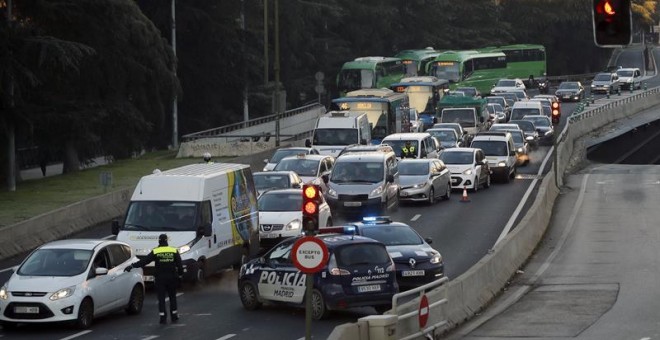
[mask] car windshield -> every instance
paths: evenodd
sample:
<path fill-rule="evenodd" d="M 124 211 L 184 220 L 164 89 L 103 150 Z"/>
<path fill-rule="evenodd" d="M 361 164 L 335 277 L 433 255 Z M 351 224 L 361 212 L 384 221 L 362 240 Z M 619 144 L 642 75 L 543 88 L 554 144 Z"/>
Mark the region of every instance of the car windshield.
<path fill-rule="evenodd" d="M 261 196 L 258 200 L 258 207 L 259 211 L 263 212 L 267 211 L 272 212 L 295 211 L 301 211 L 302 203 L 302 193 L 289 193 L 267 192 Z"/>
<path fill-rule="evenodd" d="M 521 120 L 523 121 L 511 121 L 511 123 L 518 125 L 522 131 L 523 130 L 525 132 L 534 132 L 535 130 L 535 126 L 533 122 L 529 121 Z"/>
<path fill-rule="evenodd" d="M 611 79 L 611 75 L 607 74 L 597 74 L 594 79 L 594 81 L 610 81 Z"/>
<path fill-rule="evenodd" d="M 360 89 L 365 88 L 371 88 L 374 84 L 374 75 L 373 71 L 364 69 L 347 69 L 345 70 L 341 70 L 338 76 L 338 87 L 345 91 L 351 91 Z"/>
<path fill-rule="evenodd" d="M 290 186 L 289 176 L 281 174 L 253 174 L 253 178 L 256 190 L 263 190 L 277 188 L 289 188 Z"/>
<path fill-rule="evenodd" d="M 282 159 L 285 157 L 292 156 L 299 154 L 307 154 L 309 153 L 305 150 L 295 149 L 279 149 L 274 153 L 272 157 L 269 161 L 269 163 L 277 163 Z"/>
<path fill-rule="evenodd" d="M 475 96 L 477 95 L 477 91 L 476 88 L 464 87 L 460 87 L 455 90 L 463 92 L 465 95 L 474 97 Z"/>
<path fill-rule="evenodd" d="M 579 87 L 577 83 L 572 82 L 570 83 L 561 83 L 558 89 L 563 90 L 565 89 L 568 90 L 578 89 Z"/>
<path fill-rule="evenodd" d="M 528 115 L 540 115 L 541 111 L 537 108 L 514 108 L 514 109 L 511 115 L 512 119 L 520 119 L 525 116 Z"/>
<path fill-rule="evenodd" d="M 458 152 L 444 152 L 440 155 L 439 159 L 443 161 L 446 164 L 472 164 L 474 159 L 472 152 L 465 152 L 462 151 Z"/>
<path fill-rule="evenodd" d="M 42 248 L 35 251 L 27 258 L 17 271 L 17 275 L 28 276 L 74 276 L 82 273 L 86 270 L 94 251 L 79 249 L 67 249 L 63 248 L 53 249 L 49 248 L 45 249 Z"/>
<path fill-rule="evenodd" d="M 409 175 L 407 176 L 412 176 L 429 175 L 429 164 L 426 162 L 413 162 L 403 161 L 399 163 L 399 174 L 402 176 Z"/>
<path fill-rule="evenodd" d="M 410 227 L 396 226 L 384 226 L 380 225 L 378 226 L 361 228 L 360 231 L 361 235 L 374 239 L 381 242 L 386 246 L 407 245 L 420 245 L 424 243 L 423 239 Z"/>
<path fill-rule="evenodd" d="M 196 231 L 198 226 L 196 222 L 199 209 L 199 202 L 171 201 L 133 201 L 129 206 L 124 226 L 124 230 L 161 231 Z"/>
<path fill-rule="evenodd" d="M 456 142 L 457 140 L 455 132 L 453 130 L 447 131 L 439 130 L 441 131 L 431 129 L 426 131 L 434 137 L 438 138 L 441 142 Z"/>
<path fill-rule="evenodd" d="M 367 183 L 369 184 L 382 182 L 384 179 L 384 170 L 383 163 L 379 161 L 377 162 L 355 162 L 347 161 L 345 162 L 337 162 L 333 168 L 330 178 L 330 181 L 334 183 Z"/>
<path fill-rule="evenodd" d="M 459 123 L 463 127 L 474 127 L 475 123 L 475 116 L 474 111 L 470 110 L 465 110 L 443 109 L 441 118 L 442 122 L 446 122 Z"/>
<path fill-rule="evenodd" d="M 503 79 L 498 81 L 496 86 L 499 87 L 514 87 L 516 86 L 516 82 L 515 80 Z"/>
<path fill-rule="evenodd" d="M 321 146 L 326 145 L 343 145 L 358 144 L 358 130 L 354 128 L 350 128 L 346 129 L 315 129 L 313 137 L 313 144 Z"/>
<path fill-rule="evenodd" d="M 316 177 L 318 172 L 319 166 L 319 160 L 308 159 L 300 158 L 285 158 L 278 163 L 273 170 L 276 171 L 292 171 L 296 172 L 300 176 L 311 176 Z"/>
<path fill-rule="evenodd" d="M 482 149 L 485 155 L 492 156 L 507 156 L 507 146 L 506 142 L 502 141 L 472 141 L 472 148 L 478 148 Z"/>
<path fill-rule="evenodd" d="M 513 102 L 519 101 L 518 100 L 518 98 L 516 94 L 512 93 L 499 93 L 497 94 L 505 98 L 509 104 L 509 106 L 513 106 Z"/>
<path fill-rule="evenodd" d="M 385 247 L 382 245 L 374 243 L 363 243 L 361 244 L 350 244 L 343 246 L 337 248 L 334 253 L 337 265 L 341 267 L 349 267 L 355 265 L 383 265 L 391 263 L 391 259 Z"/>
<path fill-rule="evenodd" d="M 433 128 L 450 128 L 456 131 L 456 132 L 460 137 L 461 132 L 461 128 L 460 124 L 441 123 L 439 123 L 433 125 Z"/>
<path fill-rule="evenodd" d="M 498 104 L 502 106 L 506 105 L 506 102 L 504 98 L 502 97 L 497 97 L 499 98 L 493 97 L 486 97 L 487 102 L 490 103 Z"/>
<path fill-rule="evenodd" d="M 524 137 L 522 131 L 518 130 L 519 131 L 512 130 L 508 130 L 506 131 L 510 132 L 513 138 L 514 143 L 519 144 L 525 143 L 524 142 Z"/>
<path fill-rule="evenodd" d="M 522 119 L 530 121 L 534 124 L 535 127 L 541 126 L 539 127 L 548 127 L 551 125 L 549 119 L 548 119 L 545 117 L 525 117 Z"/>
<path fill-rule="evenodd" d="M 398 157 L 402 157 L 403 153 L 403 148 L 406 147 L 406 142 L 408 142 L 411 144 L 407 147 L 414 147 L 414 153 L 417 154 L 419 149 L 419 143 L 415 140 L 407 140 L 409 141 L 401 140 L 387 140 L 383 142 L 383 143 L 391 146 L 397 156 Z"/>
<path fill-rule="evenodd" d="M 630 70 L 620 70 L 622 71 L 617 71 L 617 74 L 621 77 L 632 77 L 634 73 L 634 72 Z"/>

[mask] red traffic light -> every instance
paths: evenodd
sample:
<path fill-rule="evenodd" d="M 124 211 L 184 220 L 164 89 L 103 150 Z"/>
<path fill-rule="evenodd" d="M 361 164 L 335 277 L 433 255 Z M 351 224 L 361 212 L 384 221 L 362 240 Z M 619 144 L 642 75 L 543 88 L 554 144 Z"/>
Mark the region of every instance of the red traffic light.
<path fill-rule="evenodd" d="M 596 45 L 606 47 L 614 47 L 628 45 L 630 44 L 632 35 L 632 23 L 631 0 L 593 0 L 593 5 L 592 9 L 593 19 L 594 38 Z"/>
<path fill-rule="evenodd" d="M 611 0 L 600 0 L 598 4 L 596 6 L 596 12 L 599 14 L 604 14 L 610 16 L 616 14 L 616 10 L 612 4 Z"/>
<path fill-rule="evenodd" d="M 304 213 L 307 214 L 311 215 L 317 213 L 318 211 L 318 207 L 316 203 L 311 201 L 305 203 L 303 209 Z"/>
<path fill-rule="evenodd" d="M 319 188 L 315 185 L 305 184 L 303 190 L 303 195 L 304 199 L 318 199 L 319 195 Z"/>

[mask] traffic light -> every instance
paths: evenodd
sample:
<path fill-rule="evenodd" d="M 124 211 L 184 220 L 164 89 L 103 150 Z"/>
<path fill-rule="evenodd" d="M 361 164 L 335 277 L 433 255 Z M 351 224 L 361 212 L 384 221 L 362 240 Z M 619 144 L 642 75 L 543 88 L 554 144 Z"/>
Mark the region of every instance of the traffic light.
<path fill-rule="evenodd" d="M 597 46 L 606 47 L 612 47 L 628 45 L 631 43 L 632 33 L 632 23 L 631 0 L 593 0 L 593 9 L 592 7 L 594 36 L 595 42 Z"/>
<path fill-rule="evenodd" d="M 304 184 L 302 192 L 303 193 L 302 210 L 303 214 L 302 221 L 303 226 L 302 227 L 306 234 L 315 234 L 319 228 L 319 207 L 322 202 L 320 186 L 313 184 Z"/>

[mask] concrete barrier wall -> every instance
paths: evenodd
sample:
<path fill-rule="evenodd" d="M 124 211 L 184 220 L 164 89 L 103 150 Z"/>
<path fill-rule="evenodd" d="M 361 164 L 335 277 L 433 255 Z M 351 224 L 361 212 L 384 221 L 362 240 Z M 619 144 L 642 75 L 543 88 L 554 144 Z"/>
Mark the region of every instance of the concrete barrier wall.
<path fill-rule="evenodd" d="M 584 158 L 586 151 L 580 138 L 616 120 L 622 119 L 641 111 L 660 104 L 660 89 L 656 88 L 604 105 L 594 106 L 575 116 L 569 118 L 569 122 L 558 138 L 556 166 L 559 176 L 555 177 L 555 172 L 551 171 L 543 178 L 534 202 L 524 217 L 508 235 L 487 255 L 461 276 L 426 294 L 430 305 L 446 296 L 448 303 L 430 311 L 428 324 L 433 324 L 444 320 L 448 321 L 449 327 L 436 329 L 432 332 L 435 337 L 442 336 L 446 331 L 463 323 L 487 306 L 506 285 L 509 280 L 532 253 L 545 232 L 550 220 L 555 200 L 560 191 L 554 180 L 556 179 L 561 187 L 563 175 L 574 166 L 579 165 Z M 330 336 L 330 340 L 375 340 L 358 332 L 360 328 L 364 328 L 364 321 L 337 327 Z M 417 317 L 397 322 L 396 329 L 397 339 L 419 331 Z M 420 300 L 417 298 L 397 308 L 397 314 L 400 315 L 417 310 Z"/>

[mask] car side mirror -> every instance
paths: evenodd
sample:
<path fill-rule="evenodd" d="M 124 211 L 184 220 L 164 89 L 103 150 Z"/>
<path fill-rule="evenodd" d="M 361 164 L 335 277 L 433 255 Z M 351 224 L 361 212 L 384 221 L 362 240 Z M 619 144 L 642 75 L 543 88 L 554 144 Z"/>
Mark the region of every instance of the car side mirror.
<path fill-rule="evenodd" d="M 268 160 L 270 159 L 265 159 L 263 160 L 264 164 L 268 164 Z"/>
<path fill-rule="evenodd" d="M 322 175 L 321 178 L 322 180 L 326 185 L 329 181 L 329 174 L 325 173 L 327 174 Z"/>
<path fill-rule="evenodd" d="M 512 156 L 516 156 L 515 150 L 510 150 L 509 155 Z"/>
<path fill-rule="evenodd" d="M 114 235 L 118 235 L 119 229 L 119 222 L 116 220 L 112 220 L 111 225 L 111 233 Z"/>
<path fill-rule="evenodd" d="M 107 268 L 99 267 L 100 268 L 95 268 L 95 272 L 94 272 L 96 276 L 106 275 L 108 274 L 108 270 Z"/>
<path fill-rule="evenodd" d="M 308 139 L 306 139 L 305 142 L 305 146 L 307 147 L 311 147 L 312 145 L 311 141 Z"/>
<path fill-rule="evenodd" d="M 393 183 L 394 181 L 394 176 L 390 174 L 388 176 L 387 174 L 386 181 L 389 183 Z"/>
<path fill-rule="evenodd" d="M 432 238 L 428 237 L 428 238 L 423 239 L 427 242 L 425 243 L 432 244 L 433 241 Z"/>
<path fill-rule="evenodd" d="M 198 236 L 203 236 L 208 237 L 212 236 L 213 232 L 211 223 L 207 223 L 206 225 L 200 226 L 197 232 Z"/>

